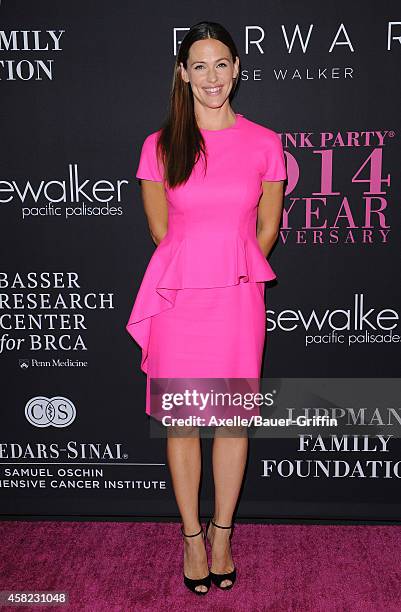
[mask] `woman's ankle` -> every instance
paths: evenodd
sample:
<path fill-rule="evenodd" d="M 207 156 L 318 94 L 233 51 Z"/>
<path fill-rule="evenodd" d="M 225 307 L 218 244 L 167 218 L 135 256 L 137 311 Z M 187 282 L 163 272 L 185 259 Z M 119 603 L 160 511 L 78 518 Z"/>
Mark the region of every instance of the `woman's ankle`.
<path fill-rule="evenodd" d="M 213 523 L 221 527 L 222 527 L 227 529 L 222 529 L 218 527 L 217 526 L 216 530 L 223 531 L 229 531 L 229 527 L 232 526 L 233 519 L 233 515 L 221 514 L 215 514 L 212 518 Z"/>
<path fill-rule="evenodd" d="M 194 534 L 197 534 L 203 530 L 202 526 L 199 521 L 200 520 L 196 519 L 190 521 L 182 522 L 182 527 L 183 535 L 186 536 L 194 536 Z M 190 539 L 186 537 L 185 539 Z"/>

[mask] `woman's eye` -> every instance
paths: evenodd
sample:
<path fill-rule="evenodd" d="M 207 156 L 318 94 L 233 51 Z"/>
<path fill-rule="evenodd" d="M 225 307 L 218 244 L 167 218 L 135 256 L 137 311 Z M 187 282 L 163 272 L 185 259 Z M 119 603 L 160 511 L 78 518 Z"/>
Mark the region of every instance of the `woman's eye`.
<path fill-rule="evenodd" d="M 226 67 L 227 65 L 226 63 L 222 62 L 217 66 L 222 66 Z M 196 67 L 195 65 L 195 70 L 197 70 L 199 68 L 203 68 L 203 65 L 197 65 Z"/>

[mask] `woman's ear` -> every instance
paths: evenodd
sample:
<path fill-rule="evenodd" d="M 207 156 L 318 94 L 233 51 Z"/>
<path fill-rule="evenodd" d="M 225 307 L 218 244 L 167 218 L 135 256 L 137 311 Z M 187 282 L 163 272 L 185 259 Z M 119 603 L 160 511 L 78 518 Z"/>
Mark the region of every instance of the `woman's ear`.
<path fill-rule="evenodd" d="M 187 72 L 184 67 L 182 62 L 179 63 L 179 68 L 181 76 L 184 82 L 188 83 L 189 82 L 189 78 L 188 77 Z"/>

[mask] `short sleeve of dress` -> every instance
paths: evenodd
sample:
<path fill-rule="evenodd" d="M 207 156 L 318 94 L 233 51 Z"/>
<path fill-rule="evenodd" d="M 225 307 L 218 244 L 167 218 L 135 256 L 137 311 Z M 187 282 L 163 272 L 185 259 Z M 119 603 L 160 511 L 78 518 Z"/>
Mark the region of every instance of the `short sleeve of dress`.
<path fill-rule="evenodd" d="M 136 174 L 136 178 L 145 179 L 159 182 L 163 182 L 163 176 L 161 166 L 161 161 L 159 164 L 156 153 L 157 131 L 147 136 L 143 143 L 141 151 L 139 163 Z"/>
<path fill-rule="evenodd" d="M 279 136 L 275 131 L 270 131 L 269 138 L 265 150 L 265 170 L 261 180 L 264 181 L 276 181 L 285 180 L 287 177 L 283 147 Z"/>

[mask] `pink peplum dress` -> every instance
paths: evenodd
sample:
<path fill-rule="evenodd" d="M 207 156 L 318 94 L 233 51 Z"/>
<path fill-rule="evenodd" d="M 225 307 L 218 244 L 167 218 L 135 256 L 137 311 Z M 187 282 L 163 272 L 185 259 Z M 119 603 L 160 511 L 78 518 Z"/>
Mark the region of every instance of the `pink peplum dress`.
<path fill-rule="evenodd" d="M 207 148 L 207 170 L 205 175 L 203 156 L 198 160 L 187 183 L 171 190 L 165 185 L 168 208 L 168 232 L 156 248 L 149 262 L 133 305 L 126 329 L 142 349 L 141 370 L 147 374 L 145 413 L 150 414 L 150 378 L 260 378 L 266 327 L 264 290 L 266 281 L 274 279 L 276 275 L 259 247 L 256 236 L 258 203 L 262 192 L 262 181 L 278 181 L 286 179 L 284 154 L 279 134 L 236 113 L 236 121 L 232 126 L 219 130 L 201 129 Z M 143 142 L 136 178 L 164 182 L 156 158 L 156 138 L 160 132 L 152 132 Z"/>

